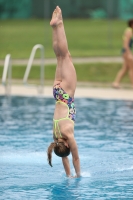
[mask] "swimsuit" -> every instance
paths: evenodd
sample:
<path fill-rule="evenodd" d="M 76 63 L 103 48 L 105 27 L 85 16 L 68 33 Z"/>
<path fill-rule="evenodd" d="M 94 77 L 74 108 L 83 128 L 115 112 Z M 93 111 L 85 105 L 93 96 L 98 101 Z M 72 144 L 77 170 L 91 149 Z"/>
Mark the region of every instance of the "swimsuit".
<path fill-rule="evenodd" d="M 58 138 L 56 133 L 57 131 L 57 129 L 60 135 L 60 137 L 62 137 L 59 127 L 59 121 L 64 120 L 71 120 L 73 122 L 75 121 L 76 113 L 76 111 L 74 103 L 74 98 L 70 97 L 61 87 L 59 82 L 58 84 L 55 85 L 53 89 L 53 95 L 56 101 L 56 105 L 57 103 L 61 103 L 67 106 L 68 110 L 67 116 L 63 118 L 61 118 L 57 120 L 53 119 L 54 123 L 54 134 L 56 138 Z"/>
<path fill-rule="evenodd" d="M 133 45 L 133 37 L 132 37 L 129 42 L 129 48 L 131 49 Z M 126 52 L 126 48 L 122 48 L 122 52 L 121 50 L 122 54 Z M 132 32 L 132 29 L 130 28 L 125 29 L 127 30 L 131 30 Z M 126 39 L 125 35 L 124 37 L 123 35 L 123 40 Z"/>

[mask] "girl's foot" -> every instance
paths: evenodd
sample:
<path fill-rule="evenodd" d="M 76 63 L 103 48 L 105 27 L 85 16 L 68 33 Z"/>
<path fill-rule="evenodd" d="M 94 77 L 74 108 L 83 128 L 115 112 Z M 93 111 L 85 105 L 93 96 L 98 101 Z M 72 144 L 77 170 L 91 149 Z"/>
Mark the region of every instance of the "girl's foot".
<path fill-rule="evenodd" d="M 120 87 L 118 83 L 114 82 L 112 83 L 112 87 L 116 89 L 120 89 Z"/>
<path fill-rule="evenodd" d="M 60 25 L 59 24 L 63 23 L 62 17 L 62 13 L 60 8 L 58 7 L 60 6 L 57 6 L 52 15 L 52 20 L 51 18 L 50 25 L 53 27 Z"/>

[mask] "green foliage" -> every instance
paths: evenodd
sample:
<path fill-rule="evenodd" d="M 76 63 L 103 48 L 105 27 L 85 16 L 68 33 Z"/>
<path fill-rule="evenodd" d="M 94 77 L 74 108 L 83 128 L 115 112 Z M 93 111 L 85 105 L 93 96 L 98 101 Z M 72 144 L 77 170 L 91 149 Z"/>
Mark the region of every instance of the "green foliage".
<path fill-rule="evenodd" d="M 109 83 L 113 81 L 118 71 L 121 67 L 121 64 L 119 63 L 90 63 L 88 64 L 76 64 L 75 67 L 77 75 L 77 78 L 79 82 L 94 82 Z M 12 69 L 12 78 L 22 80 L 25 72 L 26 67 L 24 66 L 13 66 Z M 48 81 L 52 81 L 54 80 L 55 72 L 55 65 L 47 65 L 49 66 L 45 66 L 45 74 L 44 72 L 45 80 Z M 30 73 L 29 78 L 29 80 L 39 80 L 40 74 L 40 67 L 38 66 L 33 66 Z M 128 76 L 124 78 L 123 82 L 128 83 L 129 83 L 129 79 Z M 0 67 L 0 77 L 1 79 L 3 68 L 3 67 Z"/>
<path fill-rule="evenodd" d="M 77 57 L 100 56 L 120 56 L 120 53 L 122 45 L 122 35 L 126 25 L 125 21 L 115 20 L 110 21 L 108 20 L 100 20 L 78 19 L 65 19 L 64 21 L 66 33 L 68 41 L 70 51 L 73 57 Z M 7 54 L 11 54 L 12 59 L 19 58 L 29 58 L 32 49 L 34 45 L 39 44 L 44 45 L 45 51 L 45 57 L 55 57 L 52 47 L 52 30 L 49 25 L 49 21 L 45 20 L 40 20 L 34 19 L 36 20 L 0 20 L 0 36 L 1 40 L 0 49 L 0 59 L 4 59 Z M 39 52 L 37 52 L 36 57 L 39 57 Z"/>

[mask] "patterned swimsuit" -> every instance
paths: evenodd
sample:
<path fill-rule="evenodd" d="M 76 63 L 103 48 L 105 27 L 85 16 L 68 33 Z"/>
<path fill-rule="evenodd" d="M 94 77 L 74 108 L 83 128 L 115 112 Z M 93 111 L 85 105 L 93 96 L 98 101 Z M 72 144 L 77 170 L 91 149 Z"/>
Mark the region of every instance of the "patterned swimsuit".
<path fill-rule="evenodd" d="M 74 121 L 75 121 L 76 113 L 76 111 L 74 103 L 74 98 L 70 97 L 61 87 L 60 84 L 58 84 L 54 86 L 53 91 L 53 95 L 55 99 L 57 102 L 58 104 L 58 102 L 62 102 L 66 104 L 68 107 L 68 116 L 65 118 L 67 119 L 69 118 L 70 119 Z"/>
<path fill-rule="evenodd" d="M 58 137 L 62 138 L 62 136 L 59 125 L 59 121 L 66 120 L 71 120 L 73 122 L 75 121 L 76 113 L 76 111 L 74 103 L 74 98 L 70 97 L 61 87 L 60 84 L 58 84 L 54 86 L 53 89 L 53 95 L 56 101 L 56 103 L 61 103 L 67 106 L 68 110 L 68 112 L 66 116 L 67 117 L 65 117 L 58 119 L 53 119 L 54 125 L 54 132 L 53 132 L 55 136 L 55 138 L 59 138 Z"/>

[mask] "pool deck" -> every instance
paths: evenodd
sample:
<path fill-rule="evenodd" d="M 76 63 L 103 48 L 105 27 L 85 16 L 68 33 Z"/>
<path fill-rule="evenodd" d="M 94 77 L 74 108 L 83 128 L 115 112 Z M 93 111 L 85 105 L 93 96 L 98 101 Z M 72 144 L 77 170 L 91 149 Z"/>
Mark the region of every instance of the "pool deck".
<path fill-rule="evenodd" d="M 83 57 L 76 58 L 78 57 L 73 57 L 72 59 L 74 64 L 85 63 L 94 63 L 98 62 L 99 63 L 122 63 L 123 60 L 122 57 L 87 57 L 81 58 Z M 28 60 L 29 59 L 12 59 L 12 65 L 16 65 L 20 66 L 23 65 L 27 66 Z M 56 58 L 45 58 L 45 65 L 55 64 L 57 63 Z M 33 65 L 40 65 L 40 59 L 36 59 L 38 58 L 34 59 Z M 0 58 L 0 66 L 3 66 L 4 64 L 4 59 L 1 60 Z"/>
<path fill-rule="evenodd" d="M 91 98 L 106 99 L 123 100 L 133 100 L 133 89 L 118 89 L 108 88 L 104 88 L 85 86 L 86 87 L 81 86 L 77 86 L 77 88 L 75 94 L 75 98 L 83 98 L 81 97 L 87 98 Z M 11 88 L 11 95 L 16 96 L 31 96 L 38 97 L 36 96 L 43 97 L 52 97 L 52 87 L 50 86 L 45 86 L 44 89 L 43 94 L 39 94 L 38 89 L 39 88 L 31 86 L 13 85 Z M 1 85 L 0 88 L 0 96 L 5 95 L 5 87 Z"/>
<path fill-rule="evenodd" d="M 87 84 L 87 85 L 78 84 L 75 94 L 75 97 L 80 98 L 80 97 L 89 98 L 109 99 L 124 100 L 133 100 L 133 89 L 129 88 L 114 89 L 110 87 L 95 87 L 91 85 Z M 37 87 L 29 85 L 30 86 L 25 86 L 21 84 L 16 84 L 18 85 L 13 84 L 11 88 L 11 95 L 16 96 L 37 96 L 48 97 L 52 97 L 52 87 L 50 86 L 51 84 L 44 87 L 43 94 L 39 94 L 38 89 Z M 122 58 L 120 57 L 90 57 L 88 58 L 73 58 L 73 62 L 76 63 L 86 63 L 91 62 L 89 63 L 98 62 L 116 62 L 120 63 L 122 62 Z M 25 64 L 29 61 L 26 59 L 19 60 L 21 59 L 17 60 L 12 60 L 14 66 L 18 64 L 21 65 L 27 65 Z M 50 64 L 54 64 L 56 63 L 56 59 L 55 58 L 51 59 L 45 59 L 45 64 L 49 65 Z M 0 96 L 6 94 L 5 89 L 5 88 L 1 83 L 0 88 Z M 40 63 L 40 59 L 35 59 L 34 62 L 34 64 L 36 64 Z M 2 65 L 4 64 L 4 60 L 0 60 L 0 65 Z"/>

